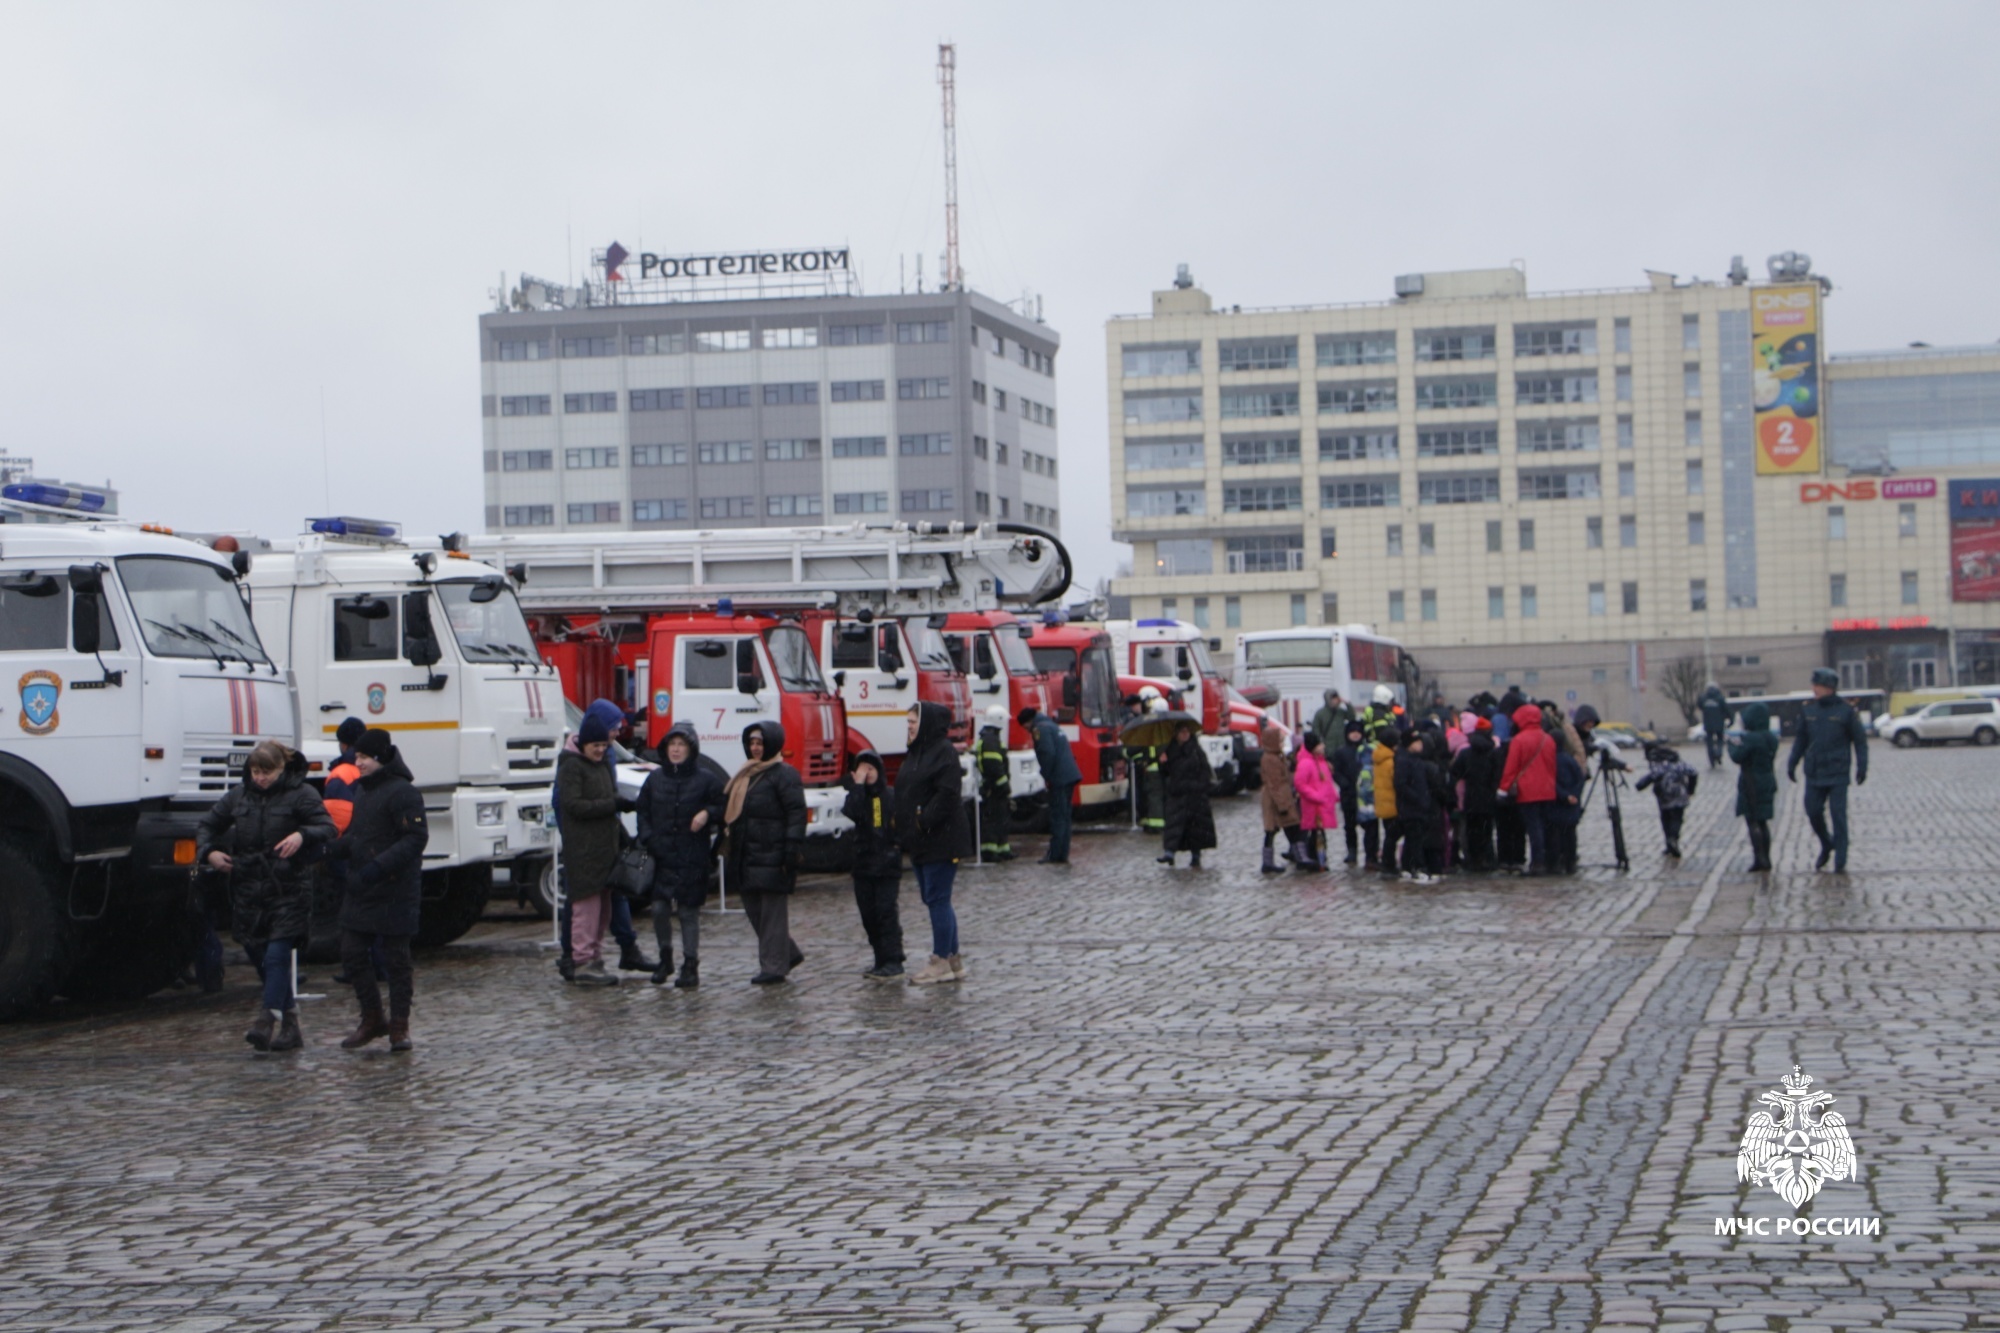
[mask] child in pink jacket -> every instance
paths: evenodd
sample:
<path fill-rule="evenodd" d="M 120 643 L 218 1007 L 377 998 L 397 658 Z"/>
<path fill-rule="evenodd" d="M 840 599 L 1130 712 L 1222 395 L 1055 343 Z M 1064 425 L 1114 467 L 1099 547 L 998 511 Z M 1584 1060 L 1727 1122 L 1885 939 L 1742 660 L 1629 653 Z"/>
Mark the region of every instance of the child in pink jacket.
<path fill-rule="evenodd" d="M 1301 825 L 1308 835 L 1308 854 L 1317 870 L 1328 870 L 1326 832 L 1338 829 L 1340 794 L 1319 736 L 1310 729 L 1305 729 L 1292 778 L 1301 809 Z"/>

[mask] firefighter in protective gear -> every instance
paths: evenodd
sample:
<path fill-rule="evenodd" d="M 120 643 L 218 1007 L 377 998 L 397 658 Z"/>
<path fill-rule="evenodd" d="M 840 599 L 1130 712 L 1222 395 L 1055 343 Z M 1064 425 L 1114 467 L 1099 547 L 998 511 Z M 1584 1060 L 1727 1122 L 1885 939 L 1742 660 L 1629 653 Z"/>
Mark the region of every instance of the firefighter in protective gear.
<path fill-rule="evenodd" d="M 982 726 L 972 751 L 979 779 L 979 815 L 980 857 L 983 863 L 1001 862 L 1013 859 L 1009 836 L 1011 815 L 1010 758 L 1006 744 L 1007 712 L 1001 705 L 991 705 L 985 711 Z"/>
<path fill-rule="evenodd" d="M 1131 747 L 1127 749 L 1128 758 L 1137 770 L 1138 780 L 1140 827 L 1148 833 L 1162 833 L 1165 827 L 1165 784 L 1160 762 L 1162 747 Z M 1169 712 L 1168 701 L 1150 685 L 1141 691 L 1142 707 L 1147 716 Z"/>
<path fill-rule="evenodd" d="M 1386 684 L 1377 684 L 1374 688 L 1370 705 L 1361 718 L 1365 736 L 1372 742 L 1386 737 L 1393 746 L 1393 736 L 1397 726 L 1396 696 L 1394 690 Z"/>

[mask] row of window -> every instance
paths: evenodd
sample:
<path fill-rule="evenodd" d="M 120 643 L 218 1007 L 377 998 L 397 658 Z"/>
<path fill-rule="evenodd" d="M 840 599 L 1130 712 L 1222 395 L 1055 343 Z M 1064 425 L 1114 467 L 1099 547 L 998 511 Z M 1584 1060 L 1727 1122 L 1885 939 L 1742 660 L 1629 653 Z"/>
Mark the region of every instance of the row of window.
<path fill-rule="evenodd" d="M 755 346 L 768 350 L 812 348 L 822 345 L 821 329 L 815 325 L 761 328 L 754 333 L 748 327 L 627 335 L 623 341 L 624 354 L 638 356 L 685 354 L 691 348 L 697 352 L 745 351 Z M 882 323 L 828 325 L 823 342 L 831 346 L 880 345 L 888 341 L 888 327 Z M 905 344 L 951 342 L 950 321 L 913 321 L 894 324 L 894 342 Z M 564 358 L 608 357 L 620 354 L 620 339 L 610 336 L 563 337 L 558 344 Z M 528 361 L 550 359 L 551 341 L 544 339 L 501 339 L 496 342 L 495 358 L 502 361 Z M 1023 350 L 1022 364 L 1052 375 L 1052 358 Z"/>
<path fill-rule="evenodd" d="M 1023 450 L 1021 453 L 1023 470 L 1055 478 L 1057 474 L 1057 462 L 1055 458 L 1037 453 L 1033 451 Z"/>
<path fill-rule="evenodd" d="M 1919 572 L 1906 570 L 1900 572 L 1900 603 L 1906 606 L 1915 606 L 1920 604 Z M 1831 573 L 1829 577 L 1829 606 L 1833 608 L 1844 608 L 1848 606 L 1848 576 L 1844 573 Z"/>
<path fill-rule="evenodd" d="M 654 444 L 631 446 L 631 463 L 634 467 L 686 465 L 692 457 L 700 464 L 754 463 L 760 454 L 755 441 L 715 441 L 696 444 Z M 816 438 L 763 440 L 761 454 L 765 461 L 812 461 L 822 458 L 822 441 Z M 614 446 L 572 448 L 563 450 L 565 470 L 607 469 L 620 467 L 620 448 Z M 834 437 L 831 441 L 832 458 L 886 457 L 886 436 Z M 501 472 L 549 471 L 554 469 L 555 450 L 514 450 L 500 453 Z M 898 439 L 901 456 L 951 454 L 950 433 L 901 435 Z M 1055 460 L 1044 458 L 1038 470 L 1055 476 Z"/>
<path fill-rule="evenodd" d="M 820 401 L 817 382 L 789 382 L 750 386 L 714 386 L 694 389 L 695 406 L 702 409 L 746 407 L 752 404 L 753 389 L 760 388 L 764 406 L 813 405 Z M 627 393 L 630 412 L 684 410 L 689 396 L 685 388 L 631 390 Z M 832 402 L 883 401 L 885 385 L 884 380 L 832 381 L 829 394 Z M 898 400 L 949 399 L 949 377 L 900 379 L 898 383 Z M 615 392 L 564 394 L 564 413 L 610 413 L 619 410 Z M 500 416 L 551 415 L 552 395 L 519 395 L 500 398 Z M 1022 399 L 1022 415 L 1053 424 L 1054 410 Z"/>
<path fill-rule="evenodd" d="M 1417 330 L 1413 336 L 1413 356 L 1418 363 L 1445 363 L 1495 359 L 1498 346 L 1497 330 L 1491 326 L 1482 328 Z M 1514 355 L 1518 358 L 1596 354 L 1598 347 L 1596 322 L 1513 325 Z M 1287 370 L 1299 367 L 1299 340 L 1291 336 L 1268 336 L 1259 338 L 1220 341 L 1217 346 L 1217 368 L 1224 372 Z M 1387 331 L 1314 336 L 1314 363 L 1320 367 L 1391 364 L 1397 361 L 1397 334 Z M 1199 343 L 1132 346 L 1122 349 L 1122 374 L 1129 379 L 1199 373 L 1202 368 Z M 1699 316 L 1683 317 L 1682 348 L 1690 351 L 1700 349 Z M 1631 352 L 1630 320 L 1620 319 L 1614 323 L 1614 349 L 1618 354 Z"/>
<path fill-rule="evenodd" d="M 1172 574 L 1212 573 L 1212 551 L 1208 539 L 1169 539 L 1155 543 L 1157 572 Z M 1393 523 L 1383 528 L 1384 550 L 1387 557 L 1401 557 L 1406 553 L 1405 524 Z M 1618 545 L 1627 550 L 1639 546 L 1637 516 L 1626 515 L 1618 518 Z M 1537 519 L 1518 520 L 1518 550 L 1525 553 L 1537 551 L 1538 534 Z M 1417 552 L 1424 557 L 1437 554 L 1436 524 L 1417 524 Z M 1706 515 L 1691 511 L 1686 517 L 1688 545 L 1706 545 Z M 1497 519 L 1485 523 L 1485 552 L 1498 555 L 1503 552 L 1504 524 Z M 1604 518 L 1593 516 L 1586 520 L 1586 548 L 1604 549 Z M 1320 532 L 1320 558 L 1335 559 L 1340 550 L 1336 529 L 1324 525 Z M 1284 549 L 1303 549 L 1302 535 Z"/>
<path fill-rule="evenodd" d="M 1596 371 L 1564 375 L 1521 374 L 1514 379 L 1514 403 L 1518 406 L 1585 404 L 1600 402 Z M 1393 379 L 1317 385 L 1316 407 L 1320 414 L 1386 413 L 1399 410 L 1398 384 Z M 1429 379 L 1417 381 L 1417 411 L 1501 407 L 1496 376 Z M 1128 426 L 1202 420 L 1203 396 L 1198 390 L 1124 394 L 1123 419 Z M 1296 389 L 1274 387 L 1223 392 L 1218 397 L 1221 419 L 1300 416 L 1301 393 Z M 1702 397 L 1701 368 L 1690 364 L 1683 370 L 1683 397 Z M 1633 401 L 1632 372 L 1621 368 L 1614 373 L 1615 402 Z"/>
<path fill-rule="evenodd" d="M 1053 358 L 1016 341 L 1013 350 L 1013 358 L 1022 366 L 1044 375 L 1053 376 Z M 980 334 L 984 333 L 990 341 L 990 350 L 994 355 L 1004 357 L 1008 355 L 1007 341 L 1000 333 L 975 328 L 975 344 L 979 341 Z"/>
<path fill-rule="evenodd" d="M 1515 448 L 1518 453 L 1547 454 L 1593 452 L 1600 448 L 1602 430 L 1596 418 L 1520 421 L 1515 424 Z M 1422 458 L 1500 454 L 1500 426 L 1496 423 L 1416 431 L 1416 456 Z M 1324 462 L 1397 460 L 1401 455 L 1400 431 L 1323 432 L 1318 435 L 1318 458 Z M 1200 438 L 1130 441 L 1125 448 L 1126 472 L 1203 467 L 1206 451 Z M 1302 448 L 1299 436 L 1224 436 L 1221 442 L 1224 467 L 1299 462 Z M 1703 413 L 1693 412 L 1684 417 L 1683 443 L 1690 448 L 1701 448 L 1705 440 Z M 1616 448 L 1626 451 L 1634 447 L 1635 433 L 1632 418 L 1621 417 L 1616 420 Z"/>
<path fill-rule="evenodd" d="M 1599 469 L 1523 468 L 1516 472 L 1518 498 L 1523 501 L 1601 498 L 1603 494 Z M 1418 476 L 1418 505 L 1496 503 L 1502 500 L 1499 471 L 1464 473 L 1436 473 Z M 1320 483 L 1320 506 L 1324 509 L 1386 508 L 1402 506 L 1399 476 L 1323 479 Z M 1206 513 L 1206 488 L 1199 485 L 1130 487 L 1126 493 L 1128 518 L 1199 516 Z M 1222 513 L 1301 509 L 1303 485 L 1295 480 L 1226 485 L 1222 489 Z M 1687 495 L 1701 495 L 1706 490 L 1702 462 L 1688 461 L 1684 475 Z M 1616 474 L 1620 497 L 1636 496 L 1636 470 L 1632 464 L 1620 463 Z"/>
<path fill-rule="evenodd" d="M 814 518 L 824 514 L 824 499 L 818 492 L 764 496 L 763 515 L 770 518 Z M 755 496 L 703 497 L 692 503 L 699 518 L 708 520 L 752 518 L 758 515 Z M 634 522 L 685 521 L 690 515 L 690 501 L 684 497 L 635 501 L 631 510 Z M 903 490 L 900 495 L 902 511 L 920 513 L 949 511 L 954 508 L 954 492 L 950 488 Z M 832 505 L 836 514 L 888 513 L 887 491 L 834 492 Z M 621 522 L 620 501 L 573 503 L 566 506 L 567 521 L 572 524 L 605 524 Z M 549 526 L 555 521 L 553 504 L 504 506 L 503 523 L 509 527 Z M 1054 510 L 1026 505 L 1044 517 L 1033 520 L 1053 522 Z M 1002 515 L 1006 516 L 1007 500 L 1001 499 Z"/>

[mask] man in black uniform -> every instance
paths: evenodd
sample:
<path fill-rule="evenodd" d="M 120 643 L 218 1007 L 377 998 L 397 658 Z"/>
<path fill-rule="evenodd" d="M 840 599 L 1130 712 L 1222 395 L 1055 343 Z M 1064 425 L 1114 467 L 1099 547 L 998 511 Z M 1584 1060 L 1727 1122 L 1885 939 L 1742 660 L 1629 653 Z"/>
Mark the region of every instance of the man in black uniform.
<path fill-rule="evenodd" d="M 1838 675 L 1824 666 L 1811 673 L 1814 698 L 1803 710 L 1787 765 L 1787 778 L 1795 782 L 1802 761 L 1806 770 L 1805 809 L 1822 849 L 1814 867 L 1823 871 L 1831 858 L 1835 873 L 1845 873 L 1848 851 L 1847 804 L 1850 746 L 1854 757 L 1853 782 L 1858 786 L 1866 783 L 1868 760 L 1865 725 L 1856 709 L 1837 694 Z M 1831 830 L 1826 819 L 1830 810 Z"/>

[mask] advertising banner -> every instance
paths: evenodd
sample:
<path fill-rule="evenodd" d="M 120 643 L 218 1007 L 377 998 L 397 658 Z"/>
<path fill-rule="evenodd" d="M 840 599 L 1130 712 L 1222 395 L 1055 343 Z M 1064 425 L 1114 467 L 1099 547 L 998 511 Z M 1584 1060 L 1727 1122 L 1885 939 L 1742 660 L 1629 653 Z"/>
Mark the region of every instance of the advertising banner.
<path fill-rule="evenodd" d="M 1961 519 L 1951 523 L 1952 599 L 1956 602 L 2000 602 L 2000 519 L 1969 520 Z"/>
<path fill-rule="evenodd" d="M 2000 518 L 2000 479 L 1960 479 L 1948 482 L 1949 504 L 1949 517 L 1953 520 L 1991 519 Z"/>
<path fill-rule="evenodd" d="M 1816 284 L 1759 287 L 1752 290 L 1752 387 L 1757 449 L 1756 470 L 1758 475 L 1818 474 L 1821 470 L 1821 404 L 1819 290 Z"/>

